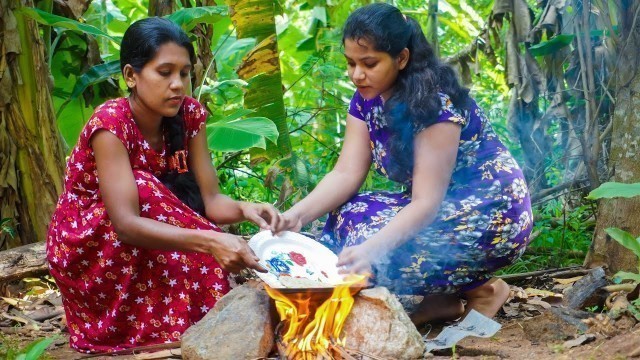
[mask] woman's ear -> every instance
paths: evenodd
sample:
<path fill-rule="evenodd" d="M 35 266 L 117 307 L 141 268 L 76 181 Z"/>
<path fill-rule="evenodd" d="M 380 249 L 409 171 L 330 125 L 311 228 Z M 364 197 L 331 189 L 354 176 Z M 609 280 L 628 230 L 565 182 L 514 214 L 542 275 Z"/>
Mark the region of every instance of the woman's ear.
<path fill-rule="evenodd" d="M 406 66 L 409 60 L 410 56 L 410 52 L 408 48 L 404 48 L 398 55 L 397 58 L 399 70 L 403 70 Z"/>
<path fill-rule="evenodd" d="M 122 71 L 124 79 L 128 88 L 132 89 L 135 88 L 136 83 L 135 76 L 135 72 L 133 68 L 130 64 L 126 64 L 128 65 L 125 65 Z"/>

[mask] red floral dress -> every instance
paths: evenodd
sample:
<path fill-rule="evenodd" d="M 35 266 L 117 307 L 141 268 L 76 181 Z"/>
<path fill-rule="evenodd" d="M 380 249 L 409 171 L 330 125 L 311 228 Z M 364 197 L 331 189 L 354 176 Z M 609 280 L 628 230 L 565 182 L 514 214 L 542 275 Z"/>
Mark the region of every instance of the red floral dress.
<path fill-rule="evenodd" d="M 62 292 L 72 347 L 82 352 L 102 352 L 179 340 L 183 332 L 192 324 L 202 318 L 229 289 L 227 275 L 211 255 L 192 252 L 150 250 L 125 244 L 119 240 L 110 221 L 100 194 L 95 160 L 90 141 L 93 134 L 104 129 L 116 135 L 127 149 L 138 190 L 141 216 L 184 228 L 220 231 L 218 227 L 186 206 L 158 180 L 158 176 L 168 171 L 167 158 L 164 150 L 160 153 L 155 152 L 143 138 L 133 119 L 127 98 L 120 98 L 108 101 L 97 108 L 84 129 L 67 163 L 64 191 L 60 197 L 48 231 L 47 242 L 47 256 L 51 273 Z M 182 106 L 187 142 L 202 129 L 207 115 L 202 106 L 193 98 L 186 98 Z"/>

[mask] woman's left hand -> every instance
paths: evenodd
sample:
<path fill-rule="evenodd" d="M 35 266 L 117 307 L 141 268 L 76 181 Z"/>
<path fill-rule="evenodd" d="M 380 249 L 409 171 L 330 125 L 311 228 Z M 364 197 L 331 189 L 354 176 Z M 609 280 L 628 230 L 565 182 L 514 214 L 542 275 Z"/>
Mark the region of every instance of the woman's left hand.
<path fill-rule="evenodd" d="M 344 248 L 339 255 L 337 264 L 340 268 L 339 273 L 344 274 L 356 274 L 365 275 L 369 277 L 372 276 L 372 264 L 378 259 L 378 252 L 371 249 L 366 242 L 361 244 Z"/>
<path fill-rule="evenodd" d="M 280 213 L 272 204 L 256 203 L 242 202 L 240 206 L 243 216 L 247 220 L 251 221 L 258 225 L 262 230 L 270 230 L 278 228 L 278 225 L 280 221 Z"/>

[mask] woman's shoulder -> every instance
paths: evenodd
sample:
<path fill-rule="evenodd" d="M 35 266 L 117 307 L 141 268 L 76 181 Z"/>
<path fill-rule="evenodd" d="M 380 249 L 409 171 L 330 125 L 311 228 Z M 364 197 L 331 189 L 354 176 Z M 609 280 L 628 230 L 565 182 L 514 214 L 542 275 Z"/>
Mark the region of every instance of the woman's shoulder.
<path fill-rule="evenodd" d="M 353 95 L 349 105 L 349 114 L 359 119 L 364 120 L 368 112 L 374 111 L 382 107 L 384 103 L 381 96 L 379 94 L 377 97 L 370 99 L 366 99 L 356 90 Z"/>
<path fill-rule="evenodd" d="M 106 122 L 118 122 L 130 115 L 130 110 L 128 102 L 126 98 L 122 97 L 108 100 L 103 103 L 95 108 L 93 114 L 89 120 L 88 125 L 97 122 L 103 123 Z"/>
<path fill-rule="evenodd" d="M 198 119 L 206 116 L 206 111 L 203 105 L 199 101 L 194 98 L 187 96 L 185 96 L 182 106 L 183 115 L 187 118 L 194 118 Z"/>
<path fill-rule="evenodd" d="M 182 106 L 183 119 L 185 123 L 187 133 L 191 139 L 200 131 L 206 122 L 207 112 L 204 106 L 194 98 L 187 96 L 185 96 Z"/>
<path fill-rule="evenodd" d="M 191 113 L 200 112 L 201 112 L 205 111 L 203 106 L 199 101 L 194 98 L 189 96 L 185 96 L 182 106 L 183 111 Z"/>
<path fill-rule="evenodd" d="M 448 94 L 439 91 L 438 96 L 440 100 L 441 106 L 437 122 L 443 122 L 447 121 L 456 123 L 464 127 L 468 124 L 468 116 L 467 112 L 463 110 L 456 107 L 453 102 L 451 98 Z"/>
<path fill-rule="evenodd" d="M 122 140 L 126 144 L 132 139 L 133 129 L 133 121 L 126 121 L 132 118 L 128 100 L 123 97 L 108 100 L 96 107 L 91 117 L 85 126 L 83 131 L 82 136 L 88 142 L 91 137 L 99 130 L 106 130 L 112 133 Z"/>

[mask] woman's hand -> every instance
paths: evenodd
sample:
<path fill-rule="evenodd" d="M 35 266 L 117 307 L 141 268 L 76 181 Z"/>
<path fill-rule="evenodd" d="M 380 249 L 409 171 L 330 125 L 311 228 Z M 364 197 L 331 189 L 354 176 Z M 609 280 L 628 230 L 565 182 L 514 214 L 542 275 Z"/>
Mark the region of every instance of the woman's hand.
<path fill-rule="evenodd" d="M 340 268 L 339 273 L 344 274 L 358 274 L 370 277 L 372 276 L 372 264 L 376 262 L 380 256 L 378 251 L 371 249 L 367 242 L 361 244 L 344 248 L 339 255 L 337 265 Z"/>
<path fill-rule="evenodd" d="M 271 204 L 260 203 L 240 202 L 240 208 L 245 219 L 255 223 L 263 230 L 272 230 L 279 227 L 281 213 Z"/>
<path fill-rule="evenodd" d="M 258 263 L 259 259 L 248 245 L 246 241 L 240 237 L 232 234 L 211 231 L 213 239 L 211 252 L 219 264 L 223 269 L 233 273 L 237 273 L 246 268 L 250 268 L 262 272 L 268 271 Z"/>
<path fill-rule="evenodd" d="M 276 227 L 272 229 L 273 233 L 279 233 L 287 230 L 297 232 L 301 230 L 302 226 L 302 222 L 301 217 L 289 211 L 288 211 L 280 215 L 280 220 Z"/>

